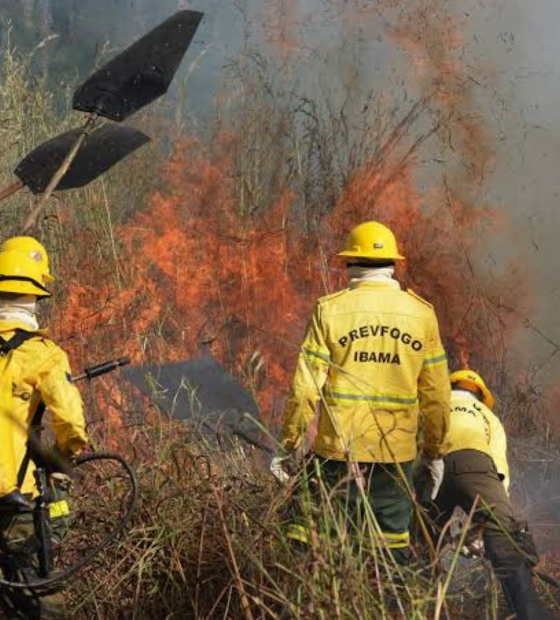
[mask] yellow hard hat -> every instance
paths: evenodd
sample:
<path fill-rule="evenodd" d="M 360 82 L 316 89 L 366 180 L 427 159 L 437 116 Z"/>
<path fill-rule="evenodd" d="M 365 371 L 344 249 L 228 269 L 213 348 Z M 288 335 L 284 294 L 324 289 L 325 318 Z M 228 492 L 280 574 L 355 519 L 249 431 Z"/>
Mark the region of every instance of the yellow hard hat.
<path fill-rule="evenodd" d="M 0 252 L 0 293 L 11 293 L 21 295 L 33 295 L 39 297 L 51 297 L 50 292 L 43 286 L 43 274 L 39 265 L 36 261 L 29 256 L 19 251 L 11 250 Z"/>
<path fill-rule="evenodd" d="M 337 255 L 343 257 L 363 258 L 371 261 L 382 262 L 396 260 L 404 260 L 404 256 L 399 253 L 395 236 L 390 229 L 378 222 L 370 221 L 361 224 L 355 227 L 348 236 L 344 250 Z"/>
<path fill-rule="evenodd" d="M 42 273 L 42 282 L 47 283 L 54 282 L 54 279 L 50 272 L 48 255 L 44 246 L 33 237 L 25 236 L 16 236 L 5 241 L 0 248 L 0 252 L 7 251 L 16 250 L 30 256 L 34 260 L 37 262 Z"/>
<path fill-rule="evenodd" d="M 451 385 L 458 384 L 468 389 L 476 388 L 482 392 L 482 401 L 488 408 L 493 409 L 494 405 L 494 397 L 479 374 L 471 370 L 467 369 L 453 372 L 450 376 Z"/>

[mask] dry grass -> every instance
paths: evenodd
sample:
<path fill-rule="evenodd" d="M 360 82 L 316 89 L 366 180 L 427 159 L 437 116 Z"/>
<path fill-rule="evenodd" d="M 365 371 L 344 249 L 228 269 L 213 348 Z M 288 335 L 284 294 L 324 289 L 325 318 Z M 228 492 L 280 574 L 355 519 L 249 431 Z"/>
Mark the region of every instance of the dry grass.
<path fill-rule="evenodd" d="M 154 617 L 205 619 L 215 618 L 250 619 L 375 619 L 379 618 L 452 619 L 497 618 L 506 613 L 498 587 L 486 562 L 466 559 L 457 553 L 466 537 L 469 520 L 456 532 L 456 546 L 444 541 L 432 558 L 420 528 L 416 526 L 411 562 L 406 566 L 398 566 L 383 545 L 373 546 L 367 541 L 379 539 L 379 529 L 373 514 L 367 514 L 363 530 L 348 534 L 345 514 L 336 508 L 332 494 L 323 488 L 320 501 L 305 505 L 312 515 L 314 538 L 310 547 L 296 546 L 285 538 L 285 522 L 291 506 L 290 489 L 281 487 L 267 472 L 268 460 L 256 449 L 240 443 L 219 441 L 181 423 L 166 423 L 162 426 L 151 425 L 135 433 L 134 442 L 141 485 L 141 506 L 132 528 L 103 558 L 70 585 L 69 595 L 76 618 L 112 620 L 119 618 L 149 619 Z"/>
<path fill-rule="evenodd" d="M 70 591 L 75 617 L 92 618 L 219 618 L 432 618 L 438 609 L 450 608 L 443 594 L 451 579 L 452 569 L 444 575 L 433 574 L 418 557 L 409 567 L 398 567 L 386 550 L 366 545 L 365 537 L 377 538 L 378 527 L 373 515 L 369 515 L 364 538 L 348 536 L 329 494 L 324 490 L 320 506 L 314 508 L 317 537 L 310 549 L 295 548 L 285 540 L 282 525 L 289 502 L 288 494 L 269 475 L 262 454 L 238 443 L 221 449 L 216 442 L 182 426 L 173 428 L 169 425 L 157 432 L 148 428 L 142 435 L 143 453 L 151 452 L 155 456 L 151 463 L 144 459 L 138 462 L 141 484 L 141 507 L 134 526 L 117 547 L 108 552 L 101 565 L 72 584 Z"/>

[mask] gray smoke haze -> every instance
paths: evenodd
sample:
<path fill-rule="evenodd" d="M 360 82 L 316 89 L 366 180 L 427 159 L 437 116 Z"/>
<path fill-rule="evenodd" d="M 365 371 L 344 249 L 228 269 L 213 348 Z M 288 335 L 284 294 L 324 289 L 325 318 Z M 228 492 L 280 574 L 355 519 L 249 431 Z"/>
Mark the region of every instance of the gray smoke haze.
<path fill-rule="evenodd" d="M 501 250 L 517 256 L 527 271 L 533 299 L 533 313 L 528 319 L 557 344 L 560 339 L 560 319 L 558 312 L 560 286 L 557 264 L 560 254 L 559 238 L 560 226 L 558 165 L 560 153 L 560 117 L 558 109 L 559 98 L 557 21 L 560 17 L 560 4 L 551 0 L 540 0 L 530 3 L 518 0 L 472 4 L 473 29 L 467 42 L 473 53 L 495 73 L 492 81 L 481 88 L 482 110 L 496 136 L 497 156 L 495 171 L 487 184 L 487 200 L 501 209 L 515 223 L 515 238 L 497 238 L 497 250 L 488 253 L 487 262 L 491 263 Z M 515 355 L 520 363 L 544 368 L 540 380 L 554 386 L 560 369 L 554 357 L 556 348 L 528 328 L 525 337 L 520 339 Z"/>

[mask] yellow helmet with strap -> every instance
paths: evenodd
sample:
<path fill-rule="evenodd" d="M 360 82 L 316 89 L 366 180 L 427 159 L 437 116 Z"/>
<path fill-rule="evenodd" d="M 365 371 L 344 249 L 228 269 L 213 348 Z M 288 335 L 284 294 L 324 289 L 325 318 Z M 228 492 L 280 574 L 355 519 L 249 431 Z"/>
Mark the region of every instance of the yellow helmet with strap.
<path fill-rule="evenodd" d="M 50 297 L 51 293 L 43 286 L 43 274 L 38 263 L 27 255 L 21 252 L 13 250 L 0 252 L 0 293 L 10 293 L 20 295 L 33 295 L 39 297 Z"/>
<path fill-rule="evenodd" d="M 482 401 L 489 409 L 493 409 L 494 405 L 494 397 L 479 374 L 469 369 L 452 372 L 450 376 L 451 384 L 459 387 L 463 387 L 468 390 L 474 389 L 480 391 L 482 395 Z"/>
<path fill-rule="evenodd" d="M 6 240 L 0 248 L 0 252 L 15 250 L 24 253 L 37 262 L 42 273 L 43 283 L 47 283 L 54 282 L 54 277 L 50 274 L 50 269 L 48 253 L 43 245 L 33 237 L 25 236 L 17 236 Z"/>
<path fill-rule="evenodd" d="M 347 239 L 344 250 L 339 253 L 337 256 L 351 258 L 360 258 L 375 262 L 382 262 L 400 260 L 404 260 L 404 257 L 399 252 L 395 236 L 389 228 L 379 222 L 369 221 L 356 226 L 350 233 Z"/>

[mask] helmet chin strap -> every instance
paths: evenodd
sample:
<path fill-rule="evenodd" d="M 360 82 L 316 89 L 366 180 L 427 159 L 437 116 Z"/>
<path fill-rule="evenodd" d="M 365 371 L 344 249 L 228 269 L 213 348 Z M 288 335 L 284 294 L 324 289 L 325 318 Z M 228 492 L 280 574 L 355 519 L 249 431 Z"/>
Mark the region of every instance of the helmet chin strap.
<path fill-rule="evenodd" d="M 9 282 L 20 282 L 31 283 L 31 284 L 47 294 L 47 296 L 51 296 L 49 292 L 38 280 L 31 277 L 26 276 L 14 275 L 4 275 L 0 274 L 0 282 L 6 281 Z"/>
<path fill-rule="evenodd" d="M 391 267 L 395 267 L 395 261 L 381 261 L 377 262 L 373 261 L 368 261 L 364 259 L 360 260 L 356 259 L 347 263 L 347 268 L 355 267 L 359 267 L 373 269 L 377 269 Z"/>

